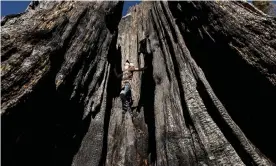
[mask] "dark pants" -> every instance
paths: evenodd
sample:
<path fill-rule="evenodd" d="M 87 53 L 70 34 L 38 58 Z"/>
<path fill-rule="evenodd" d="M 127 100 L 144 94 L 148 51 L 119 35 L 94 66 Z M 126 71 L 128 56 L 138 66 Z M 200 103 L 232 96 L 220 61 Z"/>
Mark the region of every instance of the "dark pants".
<path fill-rule="evenodd" d="M 131 87 L 130 83 L 127 82 L 127 84 L 126 82 L 120 93 L 121 101 L 122 99 L 123 108 L 125 109 L 129 108 L 132 104 L 132 98 L 131 91 Z"/>

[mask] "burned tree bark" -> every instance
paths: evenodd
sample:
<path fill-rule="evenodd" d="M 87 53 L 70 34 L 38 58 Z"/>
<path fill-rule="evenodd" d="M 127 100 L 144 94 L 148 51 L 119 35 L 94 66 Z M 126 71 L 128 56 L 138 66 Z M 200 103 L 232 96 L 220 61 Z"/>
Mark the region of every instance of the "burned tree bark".
<path fill-rule="evenodd" d="M 275 145 L 272 141 L 274 137 L 272 132 L 273 120 L 265 116 L 269 114 L 273 119 L 270 109 L 275 107 L 273 100 L 275 96 L 275 47 L 273 43 L 275 39 L 275 20 L 266 16 L 249 4 L 241 2 L 146 2 L 132 8 L 119 24 L 119 33 L 117 45 L 121 45 L 122 63 L 128 60 L 140 67 L 149 66 L 149 70 L 142 73 L 135 73 L 132 83 L 134 106 L 139 106 L 133 110 L 132 124 L 130 117 L 119 114 L 117 109 L 112 109 L 111 116 L 108 145 L 107 165 L 130 165 L 128 160 L 132 161 L 131 165 L 140 165 L 149 158 L 154 165 L 272 165 L 271 161 L 262 154 L 249 140 L 246 135 L 267 155 L 271 158 L 275 158 L 272 153 Z M 270 143 L 265 143 L 256 135 L 260 133 L 269 136 Z M 254 131 L 244 125 L 250 125 L 257 129 L 266 127 L 267 131 Z M 258 110 L 266 110 L 266 114 L 257 118 Z M 142 46 L 143 54 L 138 54 L 139 44 L 143 39 Z M 135 121 L 138 117 L 141 126 L 145 127 L 136 126 Z M 142 147 L 146 147 L 147 154 L 139 150 Z M 148 136 L 148 140 L 140 138 L 141 134 Z M 242 126 L 243 132 L 236 123 Z M 261 124 L 256 123 L 257 119 Z"/>
<path fill-rule="evenodd" d="M 274 126 L 273 119 L 274 114 L 271 110 L 275 107 L 273 98 L 275 98 L 275 65 L 276 61 L 275 41 L 276 37 L 275 26 L 275 19 L 267 16 L 265 17 L 254 10 L 248 4 L 243 2 L 225 3 L 217 2 L 219 3 L 189 3 L 171 4 L 171 10 L 179 11 L 175 13 L 176 21 L 184 37 L 186 43 L 191 55 L 202 69 L 214 92 L 225 107 L 227 111 L 249 139 L 264 153 L 271 158 L 275 158 L 275 154 L 272 150 L 276 147 L 273 141 L 276 137 L 270 132 Z M 241 136 L 238 142 L 232 144 L 238 148 L 237 144 L 241 144 L 246 147 Z M 181 19 L 179 16 L 180 12 L 188 17 Z M 246 149 L 246 153 L 253 155 L 252 150 Z M 229 135 L 226 135 L 227 139 L 235 140 Z M 254 162 L 260 164 L 257 160 L 254 155 Z M 262 140 L 265 136 L 268 142 Z M 228 126 L 233 129 L 227 121 Z M 224 131 L 228 129 L 223 127 Z M 229 129 L 225 134 L 230 132 Z M 237 135 L 236 131 L 232 131 Z"/>
<path fill-rule="evenodd" d="M 275 56 L 276 24 L 275 19 L 264 14 L 246 2 L 144 2 L 131 8 L 127 15 L 121 19 L 122 2 L 40 2 L 34 4 L 24 13 L 8 17 L 1 22 L 2 30 L 1 62 L 2 94 L 1 102 L 3 161 L 6 165 L 84 165 L 206 165 L 273 165 L 275 144 L 273 132 L 273 115 L 276 79 L 275 70 Z M 123 114 L 121 102 L 118 96 L 120 91 L 120 80 L 114 76 L 115 72 L 120 73 L 126 59 L 132 62 L 138 67 L 147 67 L 144 72 L 135 72 L 131 83 L 133 100 L 132 111 Z"/>
<path fill-rule="evenodd" d="M 104 118 L 107 105 L 107 86 L 109 78 L 110 63 L 108 61 L 108 56 L 110 49 L 117 37 L 117 27 L 121 17 L 122 2 L 40 2 L 17 17 L 9 17 L 2 22 L 1 71 L 2 84 L 1 113 L 2 118 L 3 164 L 8 165 L 70 165 L 97 165 L 101 162 L 101 158 L 104 147 L 103 141 L 104 137 Z"/>

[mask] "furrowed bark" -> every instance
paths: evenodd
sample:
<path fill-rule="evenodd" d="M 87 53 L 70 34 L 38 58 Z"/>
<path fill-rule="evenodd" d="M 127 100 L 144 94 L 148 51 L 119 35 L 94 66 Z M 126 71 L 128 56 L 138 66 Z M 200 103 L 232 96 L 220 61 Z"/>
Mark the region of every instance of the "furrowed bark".
<path fill-rule="evenodd" d="M 1 69 L 2 86 L 1 111 L 2 119 L 3 145 L 4 163 L 8 165 L 26 164 L 31 165 L 51 165 L 97 165 L 101 162 L 101 158 L 104 147 L 104 120 L 107 107 L 107 87 L 110 75 L 110 64 L 108 60 L 108 55 L 113 44 L 117 37 L 117 27 L 121 17 L 122 2 L 39 2 L 32 9 L 28 8 L 26 12 L 20 15 L 6 19 L 2 24 Z"/>
<path fill-rule="evenodd" d="M 276 25 L 274 19 L 254 12 L 241 2 L 225 3 L 206 3 L 180 3 L 171 5 L 171 10 L 174 10 L 178 4 L 178 13 L 174 13 L 184 38 L 190 51 L 192 56 L 202 69 L 207 79 L 201 78 L 201 81 L 206 89 L 210 99 L 214 102 L 214 105 L 219 112 L 228 127 L 227 138 L 234 140 L 228 133 L 231 131 L 237 139 L 235 144 L 241 144 L 246 151 L 242 153 L 249 155 L 256 165 L 269 165 L 267 159 L 261 155 L 257 149 L 250 143 L 241 130 L 242 128 L 246 135 L 267 155 L 271 158 L 276 158 L 272 150 L 275 145 L 264 143 L 258 135 L 267 136 L 271 141 L 274 137 L 269 128 L 274 123 L 270 117 L 274 115 L 270 110 L 274 107 L 273 100 L 275 96 L 275 47 L 273 43 L 275 39 L 276 35 L 274 31 Z M 201 14 L 196 15 L 192 14 L 197 11 L 204 11 L 210 14 L 204 16 Z M 181 12 L 188 16 L 182 20 L 178 17 Z M 222 71 L 218 80 L 218 72 L 214 75 L 218 68 Z M 183 12 L 184 7 L 189 10 L 188 13 Z M 241 129 L 234 123 L 235 120 Z M 233 117 L 233 122 L 228 113 Z M 251 129 L 257 130 L 258 134 Z M 208 86 L 207 80 L 211 83 Z M 203 50 L 198 50 L 199 46 Z M 265 111 L 260 114 L 260 110 Z M 237 149 L 239 146 L 234 145 Z"/>
<path fill-rule="evenodd" d="M 192 165 L 274 165 L 275 155 L 274 117 L 276 76 L 275 72 L 276 54 L 276 20 L 260 11 L 246 2 L 188 2 L 144 2 L 130 8 L 127 15 L 121 18 L 122 2 L 44 2 L 34 3 L 23 13 L 7 17 L 2 21 L 1 72 L 2 86 L 1 111 L 3 139 L 3 162 L 7 165 L 78 165 L 128 165 L 139 166 Z M 116 77 L 114 73 L 121 73 L 126 59 L 134 63 L 136 67 L 146 67 L 145 71 L 135 72 L 131 82 L 133 103 L 131 110 L 124 113 L 119 95 L 121 88 L 121 80 Z"/>
<path fill-rule="evenodd" d="M 274 108 L 272 100 L 275 93 L 274 77 L 275 49 L 271 43 L 275 38 L 273 31 L 275 24 L 273 18 L 266 16 L 253 7 L 242 2 L 204 2 L 200 3 L 176 2 L 148 2 L 132 8 L 129 13 L 123 18 L 119 27 L 118 43 L 122 50 L 122 65 L 126 59 L 141 67 L 145 66 L 146 60 L 151 59 L 147 63 L 152 64 L 151 78 L 147 77 L 148 80 L 152 79 L 152 83 L 148 82 L 147 89 L 143 89 L 143 80 L 136 79 L 145 77 L 146 73 L 137 73 L 132 84 L 135 101 L 141 104 L 143 91 L 147 94 L 153 91 L 152 107 L 143 113 L 135 110 L 146 117 L 146 113 L 154 110 L 154 114 L 148 117 L 153 121 L 155 133 L 148 131 L 149 138 L 154 137 L 155 146 L 147 146 L 153 149 L 147 154 L 155 154 L 151 158 L 153 165 L 242 165 L 272 165 L 271 161 L 264 156 L 249 140 L 236 123 L 238 117 L 231 117 L 235 109 L 246 112 L 247 100 L 243 105 L 233 102 L 233 97 L 230 103 L 225 98 L 229 92 L 226 87 L 230 86 L 225 80 L 214 82 L 212 76 L 221 77 L 215 70 L 209 75 L 210 66 L 215 65 L 207 59 L 212 56 L 212 52 L 206 50 L 206 55 L 199 49 L 208 47 L 211 42 L 215 43 L 213 47 L 217 47 L 213 54 L 217 55 L 219 51 L 227 47 L 235 51 L 224 57 L 231 56 L 237 59 L 238 64 L 248 60 L 247 66 L 234 66 L 239 70 L 254 82 L 258 81 L 262 85 L 269 85 L 263 93 L 257 92 L 251 97 L 241 90 L 235 92 L 236 96 L 241 95 L 251 99 L 256 97 L 261 101 L 257 105 L 261 105 L 266 99 L 266 104 Z M 249 31 L 243 26 L 248 16 L 252 17 L 249 19 L 260 25 L 253 28 L 263 28 L 263 33 L 268 35 L 256 34 L 256 30 L 248 33 L 255 36 L 258 40 L 248 36 L 240 31 Z M 137 54 L 137 43 L 146 37 L 149 33 L 149 42 L 146 46 L 151 48 L 150 52 L 142 55 Z M 125 154 L 127 146 L 122 143 L 117 148 L 125 151 L 111 151 L 107 157 L 110 165 L 115 164 L 118 155 Z M 109 142 L 109 148 L 114 149 L 115 144 L 114 139 L 123 141 L 128 134 L 114 136 Z M 118 119 L 118 123 L 110 122 L 110 126 L 117 125 L 124 121 L 123 115 L 113 114 L 111 118 Z M 247 56 L 257 48 L 263 51 L 257 57 Z M 266 147 L 257 140 L 260 147 L 266 149 L 265 153 L 272 157 L 270 152 L 273 148 Z M 228 64 L 222 58 L 213 59 L 214 63 Z M 123 132 L 123 128 L 113 128 L 110 131 L 112 135 L 118 131 Z M 241 85 L 247 82 L 246 79 L 235 78 Z M 243 128 L 247 134 L 256 134 L 261 131 L 255 132 Z M 228 38 L 227 42 L 221 42 L 221 34 Z M 238 49 L 238 40 L 243 40 L 242 48 Z M 230 17 L 234 17 L 233 22 L 223 23 Z M 250 65 L 255 68 L 254 73 L 247 69 Z M 217 97 L 218 90 L 226 93 Z M 118 160 L 125 164 L 124 155 Z M 205 12 L 213 17 L 208 21 Z M 243 50 L 248 51 L 247 55 L 239 54 Z M 201 23 L 205 23 L 208 28 L 200 27 Z M 202 14 L 196 18 L 194 12 Z M 266 24 L 261 24 L 260 20 L 265 20 Z M 133 165 L 138 163 L 133 157 Z M 208 30 L 213 28 L 213 35 Z M 267 127 L 274 125 L 266 123 Z M 235 108 L 228 107 L 229 103 Z M 224 19 L 223 15 L 230 15 Z M 252 125 L 254 121 L 247 121 Z M 258 77 L 251 74 L 262 75 Z M 264 84 L 265 80 L 270 84 Z M 266 97 L 260 100 L 260 96 Z M 257 88 L 255 83 L 252 87 Z M 256 41 L 262 42 L 256 44 Z M 270 108 L 265 106 L 266 110 Z M 150 100 L 148 95 L 147 100 Z"/>

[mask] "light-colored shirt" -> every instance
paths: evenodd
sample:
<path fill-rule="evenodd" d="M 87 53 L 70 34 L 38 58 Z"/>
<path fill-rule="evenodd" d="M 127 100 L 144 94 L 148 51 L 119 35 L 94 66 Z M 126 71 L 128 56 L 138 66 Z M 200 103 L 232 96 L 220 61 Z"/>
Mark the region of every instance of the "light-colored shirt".
<path fill-rule="evenodd" d="M 122 84 L 123 87 L 127 81 L 128 82 L 130 83 L 133 77 L 133 71 L 129 71 L 132 69 L 133 69 L 135 68 L 131 66 L 131 68 L 130 66 L 127 70 L 126 68 L 124 72 L 123 70 Z"/>

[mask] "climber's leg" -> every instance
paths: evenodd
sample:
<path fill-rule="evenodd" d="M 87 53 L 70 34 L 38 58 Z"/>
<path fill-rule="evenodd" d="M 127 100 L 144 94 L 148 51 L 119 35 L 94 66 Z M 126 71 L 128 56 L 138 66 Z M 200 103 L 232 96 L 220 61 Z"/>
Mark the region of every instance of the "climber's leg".
<path fill-rule="evenodd" d="M 132 106 L 133 102 L 132 98 L 132 94 L 131 89 L 130 89 L 127 94 L 127 99 L 129 102 L 130 108 Z"/>
<path fill-rule="evenodd" d="M 123 86 L 123 87 L 120 93 L 120 97 L 122 100 L 123 101 L 127 99 L 127 96 L 130 90 L 130 85 L 127 81 Z"/>
<path fill-rule="evenodd" d="M 123 109 L 126 110 L 130 107 L 129 96 L 131 94 L 131 90 L 130 83 L 126 82 L 123 87 L 122 91 L 120 93 L 120 97 L 122 101 Z"/>

